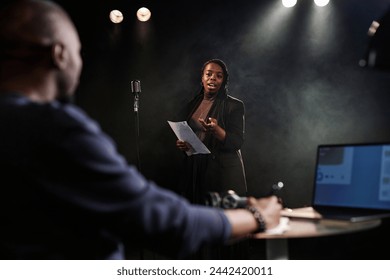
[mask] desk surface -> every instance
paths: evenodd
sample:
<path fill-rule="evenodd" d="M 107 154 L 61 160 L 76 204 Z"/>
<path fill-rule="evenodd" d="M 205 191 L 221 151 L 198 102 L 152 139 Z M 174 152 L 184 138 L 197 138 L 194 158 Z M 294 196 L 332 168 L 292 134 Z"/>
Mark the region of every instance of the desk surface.
<path fill-rule="evenodd" d="M 290 218 L 288 225 L 288 229 L 284 233 L 280 234 L 273 234 L 261 233 L 257 234 L 253 237 L 257 239 L 266 239 L 297 238 L 301 238 L 316 237 L 351 233 L 366 230 L 377 227 L 381 224 L 381 220 L 379 219 L 360 222 L 354 222 L 334 220 L 319 219 L 321 220 L 310 219 Z"/>
<path fill-rule="evenodd" d="M 368 230 L 377 227 L 381 224 L 381 219 L 370 220 L 358 222 L 354 222 L 338 220 L 332 220 L 319 218 L 313 210 L 309 208 L 303 210 L 309 213 L 311 218 L 307 218 L 289 217 L 288 223 L 285 231 L 281 233 L 259 233 L 253 236 L 254 239 L 264 239 L 266 242 L 266 253 L 267 259 L 288 259 L 289 254 L 288 251 L 288 239 L 295 238 L 309 238 L 345 234 Z"/>

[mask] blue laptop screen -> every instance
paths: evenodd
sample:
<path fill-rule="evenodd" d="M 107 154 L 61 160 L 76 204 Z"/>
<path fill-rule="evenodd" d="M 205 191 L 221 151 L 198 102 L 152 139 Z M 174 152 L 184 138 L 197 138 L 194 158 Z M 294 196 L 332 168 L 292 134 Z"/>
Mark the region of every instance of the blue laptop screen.
<path fill-rule="evenodd" d="M 386 144 L 358 145 L 322 145 L 318 147 L 317 153 L 316 176 L 315 180 L 313 204 L 320 206 L 335 206 L 359 208 L 384 209 L 390 209 L 390 143 Z"/>

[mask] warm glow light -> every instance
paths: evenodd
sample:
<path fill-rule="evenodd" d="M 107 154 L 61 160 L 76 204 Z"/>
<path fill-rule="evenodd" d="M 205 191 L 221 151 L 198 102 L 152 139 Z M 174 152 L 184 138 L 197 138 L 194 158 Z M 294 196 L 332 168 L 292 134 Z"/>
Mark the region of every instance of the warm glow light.
<path fill-rule="evenodd" d="M 118 10 L 112 10 L 109 15 L 109 17 L 112 22 L 118 24 L 116 23 L 121 23 L 123 20 L 123 14 Z"/>
<path fill-rule="evenodd" d="M 315 4 L 320 7 L 323 7 L 329 4 L 329 0 L 314 0 Z"/>
<path fill-rule="evenodd" d="M 282 3 L 284 7 L 289 8 L 295 6 L 297 2 L 297 0 L 282 0 Z"/>
<path fill-rule="evenodd" d="M 140 8 L 137 12 L 137 16 L 138 20 L 144 22 L 149 20 L 151 16 L 151 13 L 149 9 L 144 7 Z"/>
<path fill-rule="evenodd" d="M 379 22 L 375 21 L 373 21 L 369 28 L 368 33 L 369 36 L 374 36 L 374 34 L 375 34 L 377 30 L 380 25 Z"/>

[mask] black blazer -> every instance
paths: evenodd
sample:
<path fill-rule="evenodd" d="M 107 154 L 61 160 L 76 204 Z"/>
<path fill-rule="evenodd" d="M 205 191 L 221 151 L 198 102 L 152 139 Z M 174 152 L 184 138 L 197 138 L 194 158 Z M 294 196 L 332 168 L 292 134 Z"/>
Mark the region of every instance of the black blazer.
<path fill-rule="evenodd" d="M 203 195 L 207 192 L 218 192 L 222 193 L 228 190 L 233 190 L 240 195 L 247 195 L 247 190 L 245 172 L 242 156 L 240 150 L 244 142 L 245 126 L 245 110 L 244 103 L 240 100 L 220 91 L 217 96 L 206 118 L 211 117 L 217 119 L 218 123 L 226 132 L 226 139 L 222 142 L 211 135 L 206 136 L 203 142 L 212 153 L 206 156 L 202 155 L 185 156 L 185 161 L 191 161 L 184 166 L 188 169 L 184 173 L 187 178 L 181 182 L 185 181 L 186 189 L 191 188 L 193 193 L 195 189 Z M 203 99 L 203 91 L 187 104 L 182 114 L 182 119 L 189 121 L 192 115 Z M 203 158 L 200 167 L 197 157 Z"/>

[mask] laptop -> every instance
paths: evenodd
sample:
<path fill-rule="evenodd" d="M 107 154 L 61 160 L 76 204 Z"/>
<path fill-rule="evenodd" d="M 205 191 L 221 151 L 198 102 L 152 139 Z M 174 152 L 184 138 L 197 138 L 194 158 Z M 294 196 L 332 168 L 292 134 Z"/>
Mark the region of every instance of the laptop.
<path fill-rule="evenodd" d="M 320 145 L 317 148 L 312 206 L 294 209 L 284 209 L 282 214 L 283 216 L 303 218 L 344 220 L 352 222 L 356 222 L 388 217 L 390 217 L 390 143 L 373 143 L 369 144 L 354 144 Z"/>

